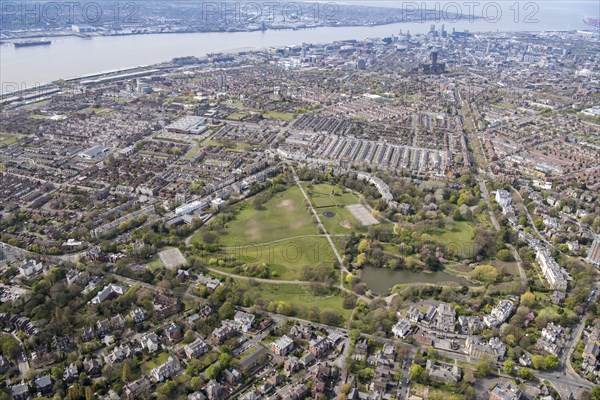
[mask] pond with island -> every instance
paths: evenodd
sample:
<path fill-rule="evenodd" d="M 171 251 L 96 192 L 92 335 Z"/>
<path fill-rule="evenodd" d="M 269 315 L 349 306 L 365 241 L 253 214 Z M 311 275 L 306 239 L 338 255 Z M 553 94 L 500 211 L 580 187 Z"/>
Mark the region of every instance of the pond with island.
<path fill-rule="evenodd" d="M 381 268 L 368 266 L 362 269 L 361 280 L 373 292 L 380 295 L 386 295 L 390 289 L 399 284 L 454 284 L 471 286 L 474 285 L 465 278 L 442 271 L 430 272 L 416 272 L 405 270 L 394 270 L 387 268 Z"/>

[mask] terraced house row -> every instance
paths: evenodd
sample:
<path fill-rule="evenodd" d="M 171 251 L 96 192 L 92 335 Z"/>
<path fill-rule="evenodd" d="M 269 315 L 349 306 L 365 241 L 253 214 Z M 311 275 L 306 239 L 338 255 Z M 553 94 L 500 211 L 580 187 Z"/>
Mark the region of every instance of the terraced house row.
<path fill-rule="evenodd" d="M 419 173 L 442 176 L 447 167 L 447 155 L 443 152 L 431 149 L 408 146 L 403 146 L 389 143 L 342 137 L 335 135 L 328 135 L 324 138 L 323 145 L 317 151 L 316 157 L 327 159 L 347 161 L 353 164 L 367 164 L 378 168 L 396 171 L 409 170 Z"/>

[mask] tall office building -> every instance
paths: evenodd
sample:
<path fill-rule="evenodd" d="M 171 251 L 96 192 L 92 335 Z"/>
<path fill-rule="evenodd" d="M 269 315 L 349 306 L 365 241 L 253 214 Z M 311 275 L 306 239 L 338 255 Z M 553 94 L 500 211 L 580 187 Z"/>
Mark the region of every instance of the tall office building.
<path fill-rule="evenodd" d="M 365 70 L 366 68 L 366 60 L 363 58 L 359 58 L 357 61 L 356 68 L 359 70 Z"/>
<path fill-rule="evenodd" d="M 222 89 L 226 87 L 226 76 L 224 75 L 219 75 L 218 78 L 218 86 L 221 90 Z"/>

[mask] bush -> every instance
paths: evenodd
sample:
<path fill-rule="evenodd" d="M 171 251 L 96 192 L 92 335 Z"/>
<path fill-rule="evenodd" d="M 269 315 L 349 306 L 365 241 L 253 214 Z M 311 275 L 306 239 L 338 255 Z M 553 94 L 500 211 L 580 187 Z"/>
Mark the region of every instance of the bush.
<path fill-rule="evenodd" d="M 487 284 L 492 283 L 496 281 L 498 277 L 498 272 L 494 266 L 485 264 L 477 265 L 471 273 L 471 277 L 474 279 Z"/>
<path fill-rule="evenodd" d="M 502 261 L 506 262 L 510 262 L 514 261 L 514 258 L 512 254 L 509 250 L 505 249 L 504 249 L 497 251 L 497 258 Z"/>

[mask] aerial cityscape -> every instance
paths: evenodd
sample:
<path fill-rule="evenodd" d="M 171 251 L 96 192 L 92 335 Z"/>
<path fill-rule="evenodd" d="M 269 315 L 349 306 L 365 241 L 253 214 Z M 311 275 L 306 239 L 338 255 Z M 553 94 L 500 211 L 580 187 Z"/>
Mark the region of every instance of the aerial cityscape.
<path fill-rule="evenodd" d="M 475 14 L 463 3 L 337 2 L 325 3 L 151 1 L 98 3 L 3 2 L 0 49 L 0 400 L 55 399 L 299 400 L 306 399 L 375 400 L 600 400 L 600 8 L 587 1 L 574 8 L 564 2 L 481 4 Z M 524 26 L 524 16 L 541 24 Z M 503 25 L 494 9 L 511 21 Z"/>

